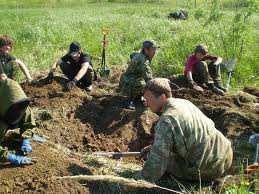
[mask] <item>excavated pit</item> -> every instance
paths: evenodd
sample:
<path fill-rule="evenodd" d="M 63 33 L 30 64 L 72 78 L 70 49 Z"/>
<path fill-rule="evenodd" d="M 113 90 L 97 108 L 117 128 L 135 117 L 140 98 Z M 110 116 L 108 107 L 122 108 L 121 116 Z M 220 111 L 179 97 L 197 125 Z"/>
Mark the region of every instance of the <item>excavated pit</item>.
<path fill-rule="evenodd" d="M 119 96 L 116 92 L 117 82 L 114 77 L 111 82 L 97 81 L 92 92 L 88 93 L 77 88 L 69 92 L 64 92 L 64 86 L 66 80 L 58 76 L 52 84 L 46 84 L 44 79 L 33 85 L 22 84 L 26 93 L 32 100 L 31 106 L 36 114 L 37 120 L 37 130 L 39 134 L 49 137 L 48 141 L 55 145 L 61 145 L 72 152 L 83 154 L 87 152 L 102 151 L 140 151 L 140 149 L 152 143 L 154 134 L 153 127 L 158 119 L 157 115 L 141 108 L 136 111 L 123 108 L 124 97 Z M 188 99 L 196 105 L 210 118 L 215 122 L 216 127 L 232 140 L 235 155 L 234 160 L 237 165 L 243 157 L 252 159 L 253 152 L 240 148 L 240 144 L 247 143 L 249 135 L 255 132 L 259 132 L 259 121 L 258 88 L 246 87 L 244 91 L 236 94 L 223 96 L 218 96 L 206 90 L 203 94 L 181 86 L 180 90 L 173 88 L 173 97 Z M 9 165 L 1 165 L 0 176 L 5 178 L 0 179 L 0 192 L 49 192 L 60 193 L 61 191 L 75 193 L 95 193 L 75 181 L 60 182 L 53 180 L 52 176 L 58 176 L 80 174 L 92 174 L 91 170 L 84 168 L 82 163 L 75 158 L 65 158 L 56 150 L 45 144 L 41 145 L 33 142 L 34 150 L 34 155 L 40 159 L 36 165 L 23 168 L 12 167 Z M 26 172 L 22 170 L 26 168 Z"/>

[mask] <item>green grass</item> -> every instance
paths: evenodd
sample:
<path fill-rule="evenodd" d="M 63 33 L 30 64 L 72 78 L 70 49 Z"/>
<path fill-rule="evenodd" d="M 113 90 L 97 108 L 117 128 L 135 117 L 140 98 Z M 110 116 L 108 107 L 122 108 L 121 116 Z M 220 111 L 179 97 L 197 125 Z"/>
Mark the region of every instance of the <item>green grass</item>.
<path fill-rule="evenodd" d="M 193 1 L 153 1 L 153 3 L 112 3 L 104 1 L 97 3 L 89 3 L 90 1 L 61 0 L 43 1 L 32 1 L 28 0 L 14 1 L 8 1 L 0 0 L 1 34 L 8 34 L 15 40 L 15 44 L 13 54 L 25 61 L 33 72 L 41 70 L 46 70 L 54 61 L 65 53 L 71 41 L 76 40 L 82 44 L 85 50 L 91 54 L 95 67 L 100 63 L 101 50 L 102 28 L 108 28 L 110 33 L 109 36 L 108 59 L 109 65 L 125 66 L 131 52 L 139 49 L 143 40 L 148 39 L 155 39 L 161 47 L 153 63 L 152 67 L 156 76 L 168 76 L 177 73 L 182 73 L 187 55 L 192 52 L 195 45 L 199 43 L 207 43 L 211 53 L 217 55 L 230 58 L 234 55 L 238 55 L 238 49 L 240 45 L 233 45 L 233 38 L 231 31 L 234 23 L 233 19 L 236 13 L 231 0 L 221 1 L 220 7 L 215 12 L 213 7 L 213 0 L 207 1 L 198 1 L 195 8 Z M 248 84 L 259 85 L 258 74 L 259 70 L 258 59 L 258 15 L 253 14 L 248 22 L 236 25 L 238 28 L 241 24 L 245 29 L 235 36 L 238 44 L 244 39 L 244 50 L 242 56 L 238 62 L 234 82 L 235 86 Z M 186 21 L 170 21 L 166 18 L 169 12 L 177 9 L 177 7 L 183 7 L 189 10 L 190 18 Z M 245 5 L 239 5 L 238 11 L 242 13 L 246 10 Z M 214 17 L 218 14 L 220 17 Z M 227 51 L 223 48 L 227 47 Z"/>
<path fill-rule="evenodd" d="M 155 183 L 166 188 L 175 189 L 180 189 L 182 192 L 187 193 L 206 194 L 204 193 L 212 194 L 217 193 L 224 194 L 222 193 L 229 194 L 251 194 L 258 191 L 259 170 L 254 176 L 253 174 L 252 180 L 248 181 L 243 172 L 241 168 L 239 176 L 235 176 L 235 178 L 226 177 L 219 189 L 216 191 L 212 189 L 212 184 L 200 183 L 196 182 L 180 181 L 172 176 L 163 177 Z M 140 164 L 135 164 L 134 162 L 125 160 L 114 160 L 112 159 L 87 155 L 85 158 L 84 162 L 87 166 L 87 167 L 95 169 L 94 174 L 97 175 L 112 175 L 127 178 L 132 178 L 136 179 L 137 175 L 142 168 Z M 106 184 L 105 187 L 115 190 L 118 194 L 119 187 L 116 185 Z"/>

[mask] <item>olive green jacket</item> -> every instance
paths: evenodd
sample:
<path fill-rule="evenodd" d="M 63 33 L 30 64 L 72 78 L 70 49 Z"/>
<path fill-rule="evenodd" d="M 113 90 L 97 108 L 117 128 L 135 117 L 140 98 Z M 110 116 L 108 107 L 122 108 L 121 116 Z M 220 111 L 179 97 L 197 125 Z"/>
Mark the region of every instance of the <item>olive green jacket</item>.
<path fill-rule="evenodd" d="M 140 53 L 136 53 L 132 54 L 132 58 L 130 63 L 126 71 L 122 76 L 120 80 L 120 89 L 123 95 L 127 95 L 131 98 L 133 98 L 142 94 L 142 90 L 143 90 L 146 84 L 146 82 L 152 79 L 152 71 L 150 66 L 151 62 L 151 60 L 145 55 L 141 52 Z"/>
<path fill-rule="evenodd" d="M 155 128 L 155 136 L 154 143 L 150 152 L 148 159 L 144 165 L 142 172 L 142 176 L 147 180 L 154 181 L 158 179 L 167 171 L 180 178 L 192 180 L 199 180 L 199 176 L 204 180 L 208 180 L 216 178 L 222 175 L 230 166 L 232 162 L 232 150 L 230 141 L 219 131 L 215 127 L 214 122 L 202 113 L 197 107 L 187 100 L 174 98 L 170 98 L 163 108 L 162 114 Z"/>

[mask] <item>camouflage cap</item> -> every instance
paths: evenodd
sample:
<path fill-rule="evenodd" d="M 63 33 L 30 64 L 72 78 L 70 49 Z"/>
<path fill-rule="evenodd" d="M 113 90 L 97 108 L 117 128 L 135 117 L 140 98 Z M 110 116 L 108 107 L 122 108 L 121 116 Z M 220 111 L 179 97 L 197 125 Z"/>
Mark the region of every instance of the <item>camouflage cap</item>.
<path fill-rule="evenodd" d="M 160 48 L 156 43 L 154 40 L 145 40 L 142 44 L 142 48 L 156 48 L 154 49 L 159 48 Z"/>
<path fill-rule="evenodd" d="M 207 46 L 203 44 L 198 44 L 200 45 L 197 45 L 195 49 L 195 53 L 199 53 L 206 54 L 208 53 L 208 47 Z"/>
<path fill-rule="evenodd" d="M 158 96 L 163 95 L 161 94 L 165 94 L 167 97 L 171 97 L 172 96 L 171 93 L 170 80 L 165 78 L 155 78 L 149 81 L 148 82 L 145 88 L 145 90 L 148 90 L 152 92 Z"/>

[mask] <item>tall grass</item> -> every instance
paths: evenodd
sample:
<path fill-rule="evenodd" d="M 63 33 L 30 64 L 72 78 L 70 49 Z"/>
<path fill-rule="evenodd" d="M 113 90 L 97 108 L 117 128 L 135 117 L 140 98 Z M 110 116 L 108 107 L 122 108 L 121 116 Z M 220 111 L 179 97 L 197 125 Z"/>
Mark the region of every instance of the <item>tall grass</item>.
<path fill-rule="evenodd" d="M 1 34 L 9 34 L 15 41 L 14 54 L 29 64 L 30 68 L 34 72 L 47 69 L 55 59 L 59 57 L 66 52 L 67 48 L 71 41 L 76 40 L 82 44 L 85 50 L 91 54 L 95 67 L 99 64 L 100 60 L 101 52 L 102 28 L 109 28 L 109 37 L 108 58 L 109 65 L 114 65 L 125 66 L 131 52 L 139 49 L 143 40 L 148 39 L 153 39 L 157 41 L 161 48 L 153 62 L 152 68 L 157 76 L 166 76 L 177 73 L 182 73 L 186 58 L 193 50 L 196 44 L 203 43 L 208 44 L 211 53 L 217 55 L 227 58 L 223 44 L 227 46 L 227 52 L 234 54 L 240 51 L 232 49 L 233 36 L 230 33 L 231 29 L 237 28 L 241 25 L 234 23 L 237 16 L 235 7 L 224 7 L 224 0 L 220 1 L 220 7 L 215 7 L 219 10 L 213 11 L 213 0 L 196 1 L 196 5 L 193 1 L 156 1 L 156 3 L 111 3 L 106 1 L 102 1 L 95 3 L 84 0 L 70 0 L 37 1 L 24 0 L 18 1 L 6 1 L 0 0 Z M 254 11 L 247 21 L 242 23 L 243 27 L 240 33 L 244 39 L 242 57 L 239 59 L 234 80 L 235 85 L 239 84 L 259 84 L 258 75 L 258 47 L 256 47 L 256 40 L 258 46 L 258 15 L 253 15 Z M 190 18 L 185 21 L 172 21 L 167 19 L 168 13 L 177 9 L 183 7 L 189 10 Z"/>

